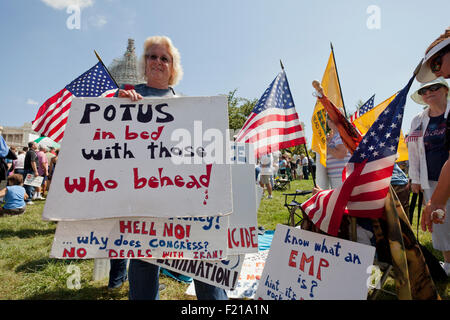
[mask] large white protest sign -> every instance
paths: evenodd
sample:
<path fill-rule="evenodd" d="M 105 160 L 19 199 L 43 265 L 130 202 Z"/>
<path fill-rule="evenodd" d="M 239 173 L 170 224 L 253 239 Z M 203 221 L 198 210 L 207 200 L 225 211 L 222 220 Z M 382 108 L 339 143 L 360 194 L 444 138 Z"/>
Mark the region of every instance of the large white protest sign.
<path fill-rule="evenodd" d="M 232 159 L 233 197 L 235 212 L 227 216 L 190 217 L 176 218 L 116 218 L 95 220 L 69 221 L 59 221 L 56 231 L 51 252 L 51 256 L 55 258 L 163 258 L 188 259 L 224 259 L 229 254 L 236 254 L 257 251 L 258 244 L 254 186 L 254 165 L 248 164 L 248 158 Z"/>
<path fill-rule="evenodd" d="M 231 160 L 233 164 L 231 165 L 232 173 L 233 212 L 234 213 L 226 217 L 229 218 L 228 243 L 228 254 L 231 255 L 247 253 L 258 252 L 258 237 L 257 214 L 257 189 L 255 189 L 255 166 L 252 157 L 254 153 L 253 145 L 237 143 L 232 145 L 232 156 Z"/>
<path fill-rule="evenodd" d="M 106 219 L 87 221 L 63 221 L 58 223 L 50 256 L 55 258 L 72 259 L 107 258 L 165 258 L 214 260 L 226 258 L 227 250 L 227 239 L 228 219 L 219 216 L 212 217 L 175 218 L 171 219 L 161 218 L 140 218 Z"/>
<path fill-rule="evenodd" d="M 233 213 L 226 217 L 229 219 L 228 242 L 228 254 L 238 254 L 256 252 L 258 251 L 258 237 L 257 214 L 256 206 L 255 173 L 255 169 L 254 165 L 244 164 L 234 164 L 232 167 Z"/>
<path fill-rule="evenodd" d="M 269 253 L 256 293 L 256 299 L 271 300 L 328 300 L 332 299 L 363 300 L 367 298 L 368 289 L 367 284 L 367 268 L 373 264 L 375 247 L 286 226 L 278 224 L 274 235 Z"/>
<path fill-rule="evenodd" d="M 200 260 L 168 260 L 170 259 L 145 260 L 145 261 L 188 276 L 206 283 L 211 284 L 217 287 L 229 290 L 233 289 L 237 284 L 239 276 L 244 260 L 244 255 L 236 255 L 234 256 L 230 256 L 225 260 L 213 262 Z"/>
<path fill-rule="evenodd" d="M 228 156 L 227 135 L 228 120 L 226 97 L 181 97 L 162 99 L 144 99 L 137 102 L 116 98 L 77 98 L 73 100 L 57 165 L 43 214 L 43 219 L 67 221 L 120 217 L 173 217 L 226 215 L 232 213 L 231 170 L 225 160 Z"/>

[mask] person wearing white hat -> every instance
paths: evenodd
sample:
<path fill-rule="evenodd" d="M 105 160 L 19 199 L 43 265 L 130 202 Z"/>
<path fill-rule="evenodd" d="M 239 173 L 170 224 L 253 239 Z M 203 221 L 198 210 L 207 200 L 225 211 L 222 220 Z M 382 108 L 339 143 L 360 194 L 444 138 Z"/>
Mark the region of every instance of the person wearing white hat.
<path fill-rule="evenodd" d="M 431 81 L 437 78 L 437 77 L 450 78 L 450 27 L 448 27 L 445 32 L 436 39 L 427 49 L 419 70 L 416 76 L 417 80 L 422 83 L 426 83 Z"/>
<path fill-rule="evenodd" d="M 444 33 L 440 35 L 437 39 L 432 42 L 425 52 L 425 56 L 418 71 L 416 78 L 419 82 L 425 82 L 433 80 L 438 77 L 450 78 L 450 27 L 447 27 Z M 449 200 L 450 196 L 450 163 L 448 159 L 442 168 L 440 176 L 436 187 L 422 214 L 421 225 L 423 231 L 429 230 L 432 233 L 434 223 L 438 223 L 440 220 L 445 219 L 446 204 Z M 447 117 L 446 149 L 450 152 L 450 117 Z M 445 266 L 448 275 L 450 272 L 450 267 L 447 256 L 446 260 L 447 262 Z M 435 215 L 438 211 L 441 215 Z"/>
<path fill-rule="evenodd" d="M 413 118 L 408 138 L 409 168 L 409 175 L 412 183 L 411 187 L 413 192 L 416 193 L 423 191 L 426 199 L 430 200 L 433 193 L 437 185 L 442 168 L 448 159 L 449 153 L 445 145 L 446 125 L 446 117 L 448 116 L 450 108 L 449 97 L 449 86 L 447 82 L 442 76 L 429 82 L 422 84 L 418 90 L 410 96 L 416 103 L 427 106 L 424 110 Z M 436 219 L 436 223 L 432 228 L 432 240 L 434 248 L 443 252 L 445 262 L 444 267 L 448 273 L 450 269 L 450 217 L 443 216 L 441 219 Z M 446 206 L 446 211 L 450 213 L 450 201 Z"/>

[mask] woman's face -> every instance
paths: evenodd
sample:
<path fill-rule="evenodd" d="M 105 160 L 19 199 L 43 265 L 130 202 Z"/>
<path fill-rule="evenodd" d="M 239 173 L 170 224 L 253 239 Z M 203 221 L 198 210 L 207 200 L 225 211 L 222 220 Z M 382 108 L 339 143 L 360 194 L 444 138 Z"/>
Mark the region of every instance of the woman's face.
<path fill-rule="evenodd" d="M 447 102 L 446 103 L 447 99 L 448 90 L 446 87 L 442 86 L 437 90 L 435 91 L 429 90 L 425 91 L 422 95 L 422 98 L 424 102 L 428 105 L 432 107 L 437 106 L 446 106 Z"/>
<path fill-rule="evenodd" d="M 146 58 L 146 70 L 147 81 L 149 85 L 156 84 L 168 87 L 170 78 L 172 73 L 172 57 L 167 50 L 166 46 L 159 44 L 153 44 L 148 48 L 145 56 Z"/>

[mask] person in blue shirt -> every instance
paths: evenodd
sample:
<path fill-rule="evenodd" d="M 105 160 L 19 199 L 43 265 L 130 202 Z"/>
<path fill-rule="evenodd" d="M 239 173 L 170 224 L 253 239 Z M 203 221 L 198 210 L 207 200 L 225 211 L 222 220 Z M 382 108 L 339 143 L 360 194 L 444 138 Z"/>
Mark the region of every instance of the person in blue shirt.
<path fill-rule="evenodd" d="M 179 51 L 172 43 L 168 37 L 155 36 L 147 39 L 144 44 L 144 53 L 142 57 L 140 67 L 146 81 L 146 84 L 139 84 L 135 86 L 125 85 L 118 91 L 117 97 L 124 98 L 128 98 L 134 101 L 140 100 L 144 97 L 174 97 L 175 93 L 172 87 L 178 83 L 182 76 L 182 70 Z M 160 270 L 159 266 L 137 259 L 131 259 L 129 265 L 128 274 L 129 288 L 129 300 L 159 300 L 159 274 Z M 198 300 L 228 300 L 226 290 L 194 279 L 196 294 Z M 113 259 L 111 262 L 111 267 L 109 287 L 112 288 L 119 286 L 126 278 L 126 259 Z"/>
<path fill-rule="evenodd" d="M 25 200 L 28 196 L 25 191 L 25 189 L 22 185 L 23 181 L 22 175 L 18 174 L 11 174 L 7 179 L 7 187 L 1 190 L 0 191 L 0 198 L 4 196 L 4 201 L 5 203 L 3 207 L 0 207 L 0 217 L 5 216 L 9 216 L 23 214 L 26 208 Z"/>

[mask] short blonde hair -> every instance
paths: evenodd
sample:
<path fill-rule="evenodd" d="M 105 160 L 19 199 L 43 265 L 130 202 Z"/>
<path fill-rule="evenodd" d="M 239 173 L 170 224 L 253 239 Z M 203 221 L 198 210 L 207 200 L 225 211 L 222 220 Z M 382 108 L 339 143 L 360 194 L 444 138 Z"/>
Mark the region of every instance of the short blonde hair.
<path fill-rule="evenodd" d="M 146 39 L 144 43 L 144 51 L 140 59 L 139 66 L 139 70 L 142 76 L 145 80 L 147 79 L 146 70 L 146 65 L 147 61 L 145 57 L 147 52 L 148 48 L 155 44 L 164 45 L 168 51 L 172 58 L 172 66 L 171 75 L 169 79 L 169 85 L 174 86 L 180 81 L 183 75 L 183 72 L 181 64 L 181 59 L 180 54 L 178 50 L 173 44 L 170 38 L 166 36 L 153 36 Z"/>

